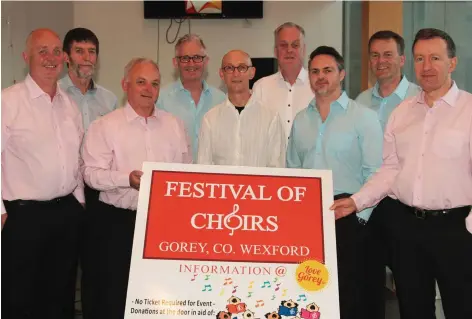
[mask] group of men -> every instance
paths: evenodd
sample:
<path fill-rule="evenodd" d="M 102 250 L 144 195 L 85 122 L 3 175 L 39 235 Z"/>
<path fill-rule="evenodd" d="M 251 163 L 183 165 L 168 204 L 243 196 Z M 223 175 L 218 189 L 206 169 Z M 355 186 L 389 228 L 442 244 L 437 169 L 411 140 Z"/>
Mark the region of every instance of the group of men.
<path fill-rule="evenodd" d="M 2 315 L 6 318 L 73 318 L 76 271 L 79 258 L 82 271 L 82 305 L 84 318 L 123 318 L 142 165 L 143 161 L 332 170 L 334 183 L 339 290 L 341 318 L 384 318 L 383 288 L 386 264 L 392 269 L 395 278 L 402 319 L 434 319 L 435 283 L 437 279 L 447 319 L 472 318 L 467 302 L 472 299 L 472 227 L 467 231 L 466 220 L 472 200 L 472 95 L 458 88 L 450 76 L 457 64 L 455 44 L 448 34 L 438 29 L 422 29 L 417 33 L 413 46 L 415 72 L 421 88 L 410 82 L 402 73 L 405 45 L 402 37 L 391 31 L 378 31 L 369 40 L 370 68 L 377 81 L 374 87 L 364 92 L 354 102 L 341 87 L 346 74 L 343 57 L 332 47 L 321 46 L 312 51 L 305 69 L 305 30 L 295 23 L 286 22 L 274 31 L 274 53 L 278 61 L 279 72 L 256 81 L 252 91 L 249 84 L 257 72 L 247 52 L 232 49 L 222 59 L 219 75 L 226 85 L 227 95 L 203 80 L 209 57 L 204 42 L 196 35 L 188 34 L 177 40 L 173 62 L 180 79 L 160 90 L 161 77 L 158 65 L 150 59 L 134 58 L 125 67 L 122 85 L 128 102 L 118 109 L 116 96 L 93 81 L 99 50 L 99 41 L 93 32 L 84 28 L 69 30 L 62 43 L 56 33 L 48 29 L 36 29 L 28 37 L 23 55 L 30 71 L 24 81 L 2 91 L 2 245 Z M 68 68 L 67 74 L 59 80 L 64 61 Z"/>

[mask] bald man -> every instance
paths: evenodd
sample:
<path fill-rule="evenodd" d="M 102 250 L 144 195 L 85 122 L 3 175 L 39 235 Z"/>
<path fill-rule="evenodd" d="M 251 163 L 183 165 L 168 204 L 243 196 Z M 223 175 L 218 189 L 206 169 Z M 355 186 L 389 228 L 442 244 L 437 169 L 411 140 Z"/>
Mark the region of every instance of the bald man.
<path fill-rule="evenodd" d="M 1 145 L 2 167 L 2 318 L 72 318 L 71 306 L 73 295 L 70 288 L 74 281 L 77 261 L 78 231 L 84 204 L 83 183 L 79 169 L 79 150 L 83 134 L 82 118 L 77 106 L 56 84 L 63 67 L 62 43 L 57 34 L 50 29 L 37 29 L 28 36 L 23 57 L 29 68 L 29 72 L 25 80 L 2 91 L 2 141 Z"/>
<path fill-rule="evenodd" d="M 223 57 L 219 73 L 227 88 L 228 93 L 224 102 L 216 106 L 206 113 L 202 121 L 199 137 L 197 161 L 200 164 L 207 164 L 264 167 L 285 167 L 285 143 L 284 130 L 277 111 L 268 107 L 252 95 L 249 86 L 249 82 L 254 76 L 256 71 L 252 64 L 251 59 L 246 52 L 238 50 L 232 50 Z"/>

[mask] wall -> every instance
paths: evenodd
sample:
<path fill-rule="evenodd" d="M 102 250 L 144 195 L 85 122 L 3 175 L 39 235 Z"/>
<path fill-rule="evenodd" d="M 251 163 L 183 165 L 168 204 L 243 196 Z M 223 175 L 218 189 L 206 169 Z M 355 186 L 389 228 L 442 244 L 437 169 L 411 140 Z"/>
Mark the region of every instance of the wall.
<path fill-rule="evenodd" d="M 69 29 L 73 27 L 73 2 L 45 1 L 32 1 L 28 2 L 24 1 L 2 1 L 1 6 L 2 33 L 1 38 L 1 70 L 2 80 L 1 85 L 2 89 L 12 85 L 15 81 L 19 81 L 23 80 L 27 73 L 26 65 L 21 56 L 21 54 L 25 47 L 25 40 L 29 33 L 35 28 L 44 27 L 50 28 L 57 31 L 62 38 Z"/>
<path fill-rule="evenodd" d="M 210 58 L 208 80 L 210 84 L 220 86 L 220 80 L 217 72 L 223 55 L 232 48 L 246 50 L 252 57 L 273 57 L 273 30 L 280 24 L 287 21 L 293 21 L 303 26 L 307 33 L 307 54 L 320 45 L 331 45 L 342 52 L 342 2 L 297 2 L 265 1 L 264 6 L 264 19 L 257 20 L 191 20 L 191 31 L 200 35 L 206 44 Z M 90 28 L 96 33 L 100 41 L 100 70 L 98 76 L 99 83 L 116 93 L 119 97 L 123 97 L 120 84 L 125 64 L 134 56 L 145 56 L 159 60 L 164 85 L 172 81 L 174 72 L 171 59 L 174 55 L 174 44 L 168 44 L 166 40 L 166 32 L 171 20 L 144 20 L 143 5 L 142 0 L 132 2 L 74 2 L 74 25 Z M 174 39 L 177 29 L 175 22 L 169 33 L 169 39 Z M 188 25 L 186 21 L 181 27 L 180 36 L 188 32 Z"/>

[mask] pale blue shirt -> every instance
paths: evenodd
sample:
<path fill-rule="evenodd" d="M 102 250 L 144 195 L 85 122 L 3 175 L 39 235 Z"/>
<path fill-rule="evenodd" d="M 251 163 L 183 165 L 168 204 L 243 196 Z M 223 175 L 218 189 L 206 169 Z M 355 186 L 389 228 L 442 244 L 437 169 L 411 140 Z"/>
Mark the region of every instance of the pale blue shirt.
<path fill-rule="evenodd" d="M 194 163 L 196 161 L 198 146 L 198 138 L 202 120 L 207 111 L 226 100 L 226 95 L 220 90 L 207 84 L 206 81 L 203 81 L 203 90 L 198 105 L 196 105 L 189 91 L 184 88 L 181 81 L 177 80 L 161 90 L 156 106 L 161 109 L 171 113 L 175 116 L 179 118 L 184 122 L 187 133 L 191 140 Z"/>
<path fill-rule="evenodd" d="M 291 132 L 286 156 L 287 168 L 298 168 L 332 170 L 334 190 L 335 195 L 343 193 L 355 194 L 382 164 L 382 130 L 379 122 L 376 113 L 348 98 L 344 91 L 341 96 L 330 105 L 330 113 L 323 123 L 314 98 L 309 106 L 298 113 L 295 118 Z M 358 213 L 359 217 L 368 220 L 372 211 L 371 207 Z"/>
<path fill-rule="evenodd" d="M 82 114 L 84 129 L 87 130 L 90 124 L 96 119 L 116 109 L 117 107 L 117 97 L 110 91 L 97 84 L 92 80 L 89 88 L 85 94 L 82 94 L 81 90 L 74 85 L 68 74 L 58 81 L 59 86 L 70 96 L 77 105 Z"/>
<path fill-rule="evenodd" d="M 381 97 L 379 93 L 379 86 L 378 82 L 371 88 L 363 92 L 356 98 L 356 102 L 360 104 L 368 107 L 376 111 L 383 130 L 385 129 L 389 117 L 392 112 L 401 102 L 407 98 L 415 96 L 421 89 L 416 84 L 409 82 L 405 75 L 403 77 L 399 84 L 393 93 L 386 97 Z"/>

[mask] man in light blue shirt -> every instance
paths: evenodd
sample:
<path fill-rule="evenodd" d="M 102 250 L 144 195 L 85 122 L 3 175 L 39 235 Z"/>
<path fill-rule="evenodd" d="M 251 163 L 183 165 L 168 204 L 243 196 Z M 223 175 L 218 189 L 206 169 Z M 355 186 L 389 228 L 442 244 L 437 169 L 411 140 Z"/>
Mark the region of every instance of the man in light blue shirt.
<path fill-rule="evenodd" d="M 198 145 L 198 138 L 202 120 L 207 111 L 213 107 L 223 102 L 226 98 L 224 93 L 220 90 L 207 84 L 204 77 L 209 58 L 206 52 L 206 47 L 201 38 L 193 34 L 187 34 L 178 40 L 175 46 L 175 56 L 173 60 L 174 67 L 178 70 L 180 78 L 175 82 L 163 88 L 156 103 L 157 107 L 171 113 L 182 120 L 185 124 L 187 132 L 191 140 L 194 163 L 196 160 Z"/>
<path fill-rule="evenodd" d="M 382 161 L 382 130 L 375 112 L 357 104 L 342 91 L 341 84 L 345 76 L 344 61 L 341 55 L 332 47 L 321 46 L 311 53 L 309 61 L 309 74 L 310 84 L 316 96 L 306 109 L 299 112 L 295 118 L 292 128 L 287 153 L 287 167 L 294 168 L 321 169 L 332 170 L 335 198 L 347 197 L 359 190 L 362 186 L 380 166 Z M 364 264 L 370 237 L 370 231 L 366 224 L 372 211 L 364 210 L 355 215 L 350 219 L 340 219 L 336 221 L 336 233 L 338 264 L 338 275 L 341 319 L 366 318 L 375 318 L 369 314 L 367 295 L 364 284 L 368 277 Z"/>
<path fill-rule="evenodd" d="M 383 129 L 384 129 L 390 115 L 397 105 L 407 98 L 415 96 L 421 90 L 416 84 L 409 82 L 405 75 L 402 75 L 401 70 L 405 62 L 405 58 L 404 51 L 405 47 L 403 38 L 395 32 L 387 30 L 388 31 L 379 31 L 372 35 L 369 41 L 369 63 L 371 74 L 376 77 L 377 82 L 373 87 L 363 92 L 356 98 L 356 102 L 372 109 L 376 111 Z"/>
<path fill-rule="evenodd" d="M 108 113 L 117 108 L 117 98 L 112 92 L 95 83 L 92 78 L 95 73 L 99 50 L 99 41 L 95 34 L 90 30 L 83 28 L 76 28 L 69 31 L 66 35 L 63 42 L 63 50 L 66 54 L 66 60 L 68 68 L 68 73 L 59 82 L 60 87 L 72 98 L 79 108 L 82 114 L 83 119 L 84 129 L 87 130 L 88 126 L 98 117 Z"/>
<path fill-rule="evenodd" d="M 63 42 L 63 49 L 68 68 L 68 74 L 58 81 L 59 86 L 74 100 L 82 114 L 84 128 L 86 131 L 92 121 L 114 110 L 117 106 L 117 98 L 112 92 L 96 84 L 92 78 L 95 72 L 99 51 L 99 42 L 97 37 L 91 30 L 83 28 L 76 28 L 69 31 L 66 35 Z M 89 307 L 92 302 L 96 299 L 90 282 L 94 282 L 100 275 L 95 270 L 96 257 L 89 254 L 88 245 L 94 246 L 96 236 L 100 236 L 101 230 L 94 228 L 95 218 L 93 217 L 95 204 L 98 202 L 99 192 L 91 188 L 87 185 L 84 185 L 84 192 L 86 204 L 86 210 L 84 216 L 84 224 L 82 238 L 80 260 L 82 272 L 81 281 L 82 307 L 85 318 L 90 317 Z M 71 292 L 75 297 L 75 286 L 71 283 Z"/>

